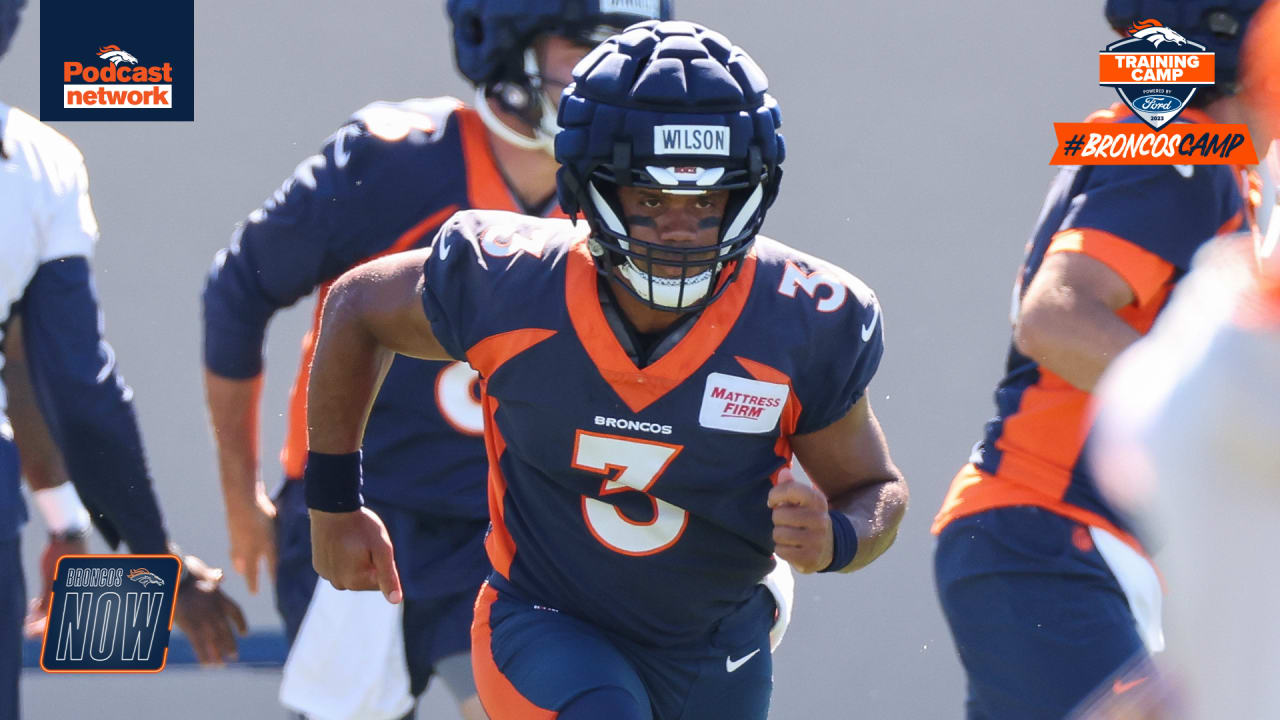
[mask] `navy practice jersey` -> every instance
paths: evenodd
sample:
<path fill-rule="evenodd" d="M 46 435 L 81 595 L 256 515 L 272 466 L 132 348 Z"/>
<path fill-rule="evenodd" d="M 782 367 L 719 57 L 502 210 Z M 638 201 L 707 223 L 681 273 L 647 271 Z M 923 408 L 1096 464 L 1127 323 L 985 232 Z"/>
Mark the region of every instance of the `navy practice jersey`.
<path fill-rule="evenodd" d="M 306 452 L 306 387 L 321 303 L 330 282 L 355 265 L 381 255 L 426 245 L 446 218 L 464 208 L 518 209 L 498 170 L 479 115 L 452 98 L 373 104 L 361 110 L 329 140 L 321 153 L 301 162 L 291 179 L 241 226 L 231 247 L 219 253 L 205 289 L 205 360 L 209 370 L 224 377 L 249 378 L 261 373 L 263 336 L 271 314 L 320 288 L 313 329 L 304 340 L 299 373 L 291 395 L 287 441 L 281 457 L 287 478 L 301 478 Z M 365 496 L 383 503 L 445 517 L 482 519 L 487 516 L 482 479 L 485 474 L 478 383 L 475 373 L 462 363 L 429 362 L 397 356 L 374 404 L 365 435 Z"/>
<path fill-rule="evenodd" d="M 1148 332 L 1177 282 L 1185 275 L 1197 250 L 1213 236 L 1250 226 L 1252 211 L 1246 202 L 1243 170 L 1232 166 L 1092 166 L 1064 168 L 1053 182 L 1019 274 L 1014 299 L 1017 304 L 1048 255 L 1061 252 L 1082 253 L 1106 265 L 1129 285 L 1135 300 L 1116 311 L 1116 315 L 1141 334 Z M 1036 504 L 1088 525 L 1103 526 L 1138 546 L 1121 520 L 1100 497 L 1089 468 L 1087 446 L 1091 429 L 1090 396 L 1010 346 L 1004 376 L 995 393 L 997 416 L 986 424 L 985 436 L 955 480 L 933 527 L 937 533 L 953 519 L 996 507 Z M 1090 116 L 1093 122 L 1137 122 L 1128 111 L 1117 107 Z M 1188 121 L 1208 122 L 1204 114 L 1191 109 L 1181 116 Z"/>
<path fill-rule="evenodd" d="M 863 393 L 882 356 L 882 324 L 874 293 L 847 272 L 764 238 L 757 240 L 738 277 L 717 300 L 656 348 L 657 359 L 640 369 L 614 329 L 586 243 L 586 225 L 496 212 L 464 212 L 442 228 L 426 266 L 424 308 L 435 335 L 452 356 L 467 359 L 483 378 L 492 529 L 486 544 L 494 568 L 534 603 L 573 614 L 643 643 L 666 644 L 699 639 L 736 603 L 743 601 L 773 565 L 772 521 L 766 495 L 791 457 L 789 436 L 817 431 L 844 416 Z"/>

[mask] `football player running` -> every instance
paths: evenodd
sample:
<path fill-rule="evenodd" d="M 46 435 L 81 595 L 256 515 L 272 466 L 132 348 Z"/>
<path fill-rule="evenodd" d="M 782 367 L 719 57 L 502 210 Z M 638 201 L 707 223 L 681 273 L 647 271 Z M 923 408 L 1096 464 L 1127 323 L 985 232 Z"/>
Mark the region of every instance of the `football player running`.
<path fill-rule="evenodd" d="M 956 477 L 936 519 L 935 577 L 939 596 L 968 677 L 968 718 L 1063 718 L 1105 680 L 1109 692 L 1124 694 L 1148 682 L 1132 659 L 1163 649 L 1161 581 L 1135 528 L 1101 496 L 1086 457 L 1099 434 L 1088 409 L 1097 380 L 1116 357 L 1149 330 L 1201 246 L 1218 234 L 1252 227 L 1258 178 L 1250 168 L 1223 166 L 1069 166 L 1054 181 L 1028 248 L 1015 291 L 1012 341 L 1004 377 L 996 391 L 997 416 L 987 424 L 985 436 Z M 1260 0 L 1186 0 L 1174 3 L 1111 0 L 1105 5 L 1108 22 L 1120 33 L 1135 22 L 1155 17 L 1216 54 L 1217 85 L 1198 90 L 1178 122 L 1245 123 L 1257 147 L 1266 148 L 1271 135 L 1247 97 L 1239 94 L 1238 70 L 1242 37 Z M 1138 122 L 1119 104 L 1091 116 L 1092 122 Z"/>
<path fill-rule="evenodd" d="M 71 141 L 19 109 L 0 103 L 0 324 L 4 355 L 22 356 L 22 372 L 6 371 L 3 382 L 17 384 L 16 431 L 5 413 L 6 384 L 0 384 L 0 584 L 4 589 L 0 607 L 0 717 L 19 718 L 18 682 L 21 665 L 25 600 L 19 540 L 27 512 L 20 493 L 20 467 L 15 435 L 22 441 L 22 462 L 36 490 L 36 503 L 54 535 L 45 554 L 41 594 L 46 596 L 56 556 L 76 549 L 91 520 L 113 548 L 123 541 L 132 553 L 163 554 L 180 552 L 170 541 L 148 469 L 129 390 L 116 368 L 112 349 L 103 340 L 90 263 L 98 237 L 83 157 Z M 201 662 L 219 663 L 236 655 L 235 633 L 246 631 L 240 608 L 217 588 L 222 573 L 187 555 L 174 615 Z M 24 0 L 0 0 L 0 56 L 7 50 L 18 24 Z M 30 625 L 43 626 L 44 613 L 34 613 Z M 64 484 L 63 472 L 74 486 Z"/>
<path fill-rule="evenodd" d="M 394 608 L 375 594 L 341 593 L 315 579 L 301 479 L 306 453 L 306 386 L 315 332 L 308 334 L 291 400 L 286 444 L 281 457 L 286 479 L 273 500 L 261 480 L 257 437 L 265 329 L 275 312 L 316 291 L 322 299 L 340 273 L 373 257 L 427 245 L 438 228 L 457 210 L 471 208 L 509 210 L 538 215 L 559 214 L 555 198 L 555 106 L 575 64 L 600 40 L 637 20 L 670 18 L 669 0 L 449 0 L 457 69 L 475 86 L 474 106 L 449 97 L 373 103 L 360 110 L 331 137 L 320 153 L 304 160 L 291 178 L 238 228 L 229 248 L 219 252 L 204 291 L 205 384 L 216 441 L 234 567 L 256 593 L 261 566 L 274 575 L 277 605 L 292 647 L 285 667 L 280 699 L 288 708 L 329 718 L 399 718 L 408 714 L 433 675 L 441 679 L 469 719 L 482 717 L 471 674 L 469 629 L 476 592 L 490 568 L 481 543 L 488 523 L 485 489 L 486 468 L 477 375 L 463 363 L 398 357 L 373 405 L 365 438 L 365 494 L 395 540 L 407 602 Z"/>
<path fill-rule="evenodd" d="M 772 595 L 759 584 L 780 556 L 805 573 L 863 568 L 890 547 L 905 509 L 908 493 L 864 392 L 882 357 L 883 326 L 876 297 L 864 284 L 839 268 L 756 234 L 778 190 L 784 153 L 778 109 L 759 66 L 721 35 L 691 22 L 637 24 L 601 45 L 579 64 L 560 105 L 557 147 L 559 201 L 579 222 L 475 211 L 455 215 L 439 232 L 432 248 L 379 259 L 342 276 L 327 297 L 310 381 L 306 483 L 316 569 L 339 588 L 380 588 L 392 603 L 403 597 L 393 543 L 379 517 L 361 499 L 359 450 L 366 409 L 393 353 L 466 361 L 481 374 L 492 527 L 485 544 L 493 568 L 476 604 L 472 659 L 481 700 L 492 718 L 764 719 L 772 690 L 768 631 L 777 610 Z M 799 483 L 788 471 L 794 454 L 814 484 Z"/>

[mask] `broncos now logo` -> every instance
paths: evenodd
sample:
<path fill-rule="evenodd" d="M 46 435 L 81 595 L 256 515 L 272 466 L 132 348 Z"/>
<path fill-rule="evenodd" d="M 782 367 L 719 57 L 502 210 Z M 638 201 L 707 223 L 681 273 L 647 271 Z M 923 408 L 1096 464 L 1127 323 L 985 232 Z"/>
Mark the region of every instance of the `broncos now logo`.
<path fill-rule="evenodd" d="M 136 65 L 139 61 L 129 53 L 120 49 L 119 46 L 113 44 L 98 48 L 98 57 L 109 61 L 114 65 L 118 65 L 124 61 L 132 65 Z"/>
<path fill-rule="evenodd" d="M 1165 26 L 1158 20 L 1150 18 L 1133 23 L 1129 29 L 1129 34 L 1134 37 L 1144 39 L 1151 42 L 1157 49 L 1162 42 L 1171 42 L 1180 46 L 1186 44 L 1187 39 L 1173 30 Z"/>
<path fill-rule="evenodd" d="M 128 578 L 147 586 L 154 584 L 156 585 L 163 586 L 164 582 L 162 578 L 144 568 L 138 568 L 131 570 L 128 574 Z"/>

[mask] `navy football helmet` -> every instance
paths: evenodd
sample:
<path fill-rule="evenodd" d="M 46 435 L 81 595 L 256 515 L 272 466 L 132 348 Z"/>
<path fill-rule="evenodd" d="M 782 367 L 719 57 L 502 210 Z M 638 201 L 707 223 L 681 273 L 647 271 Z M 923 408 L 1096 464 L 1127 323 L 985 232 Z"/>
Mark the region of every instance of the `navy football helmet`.
<path fill-rule="evenodd" d="M 0 0 L 0 58 L 4 55 L 8 48 L 18 26 L 20 11 L 26 3 L 26 0 Z"/>
<path fill-rule="evenodd" d="M 584 45 L 594 46 L 607 37 L 636 22 L 671 19 L 671 0 L 448 0 L 447 12 L 452 22 L 455 61 L 460 72 L 476 86 L 476 108 L 488 127 L 501 138 L 519 147 L 551 151 L 553 138 L 558 130 L 553 103 L 544 90 L 543 75 L 531 45 L 537 36 L 547 34 L 564 36 Z M 492 97 L 502 109 L 524 120 L 535 132 L 532 138 L 509 127 L 500 121 L 484 101 Z"/>
<path fill-rule="evenodd" d="M 575 218 L 580 211 L 592 227 L 590 246 L 598 270 L 652 308 L 681 311 L 709 303 L 734 280 L 778 190 L 785 152 L 778 105 L 767 92 L 767 78 L 753 60 L 721 34 L 693 23 L 671 21 L 639 24 L 597 46 L 574 70 L 574 82 L 563 95 L 558 118 L 563 130 L 555 140 L 558 196 L 565 211 Z M 630 235 L 616 189 L 620 186 L 643 187 L 680 195 L 727 190 L 728 200 L 715 246 L 677 248 L 640 241 Z M 659 277 L 648 271 L 654 267 L 679 267 L 679 277 Z M 706 259 L 710 250 L 719 254 L 710 267 Z"/>
<path fill-rule="evenodd" d="M 1196 94 L 1206 101 L 1238 92 L 1241 49 L 1247 23 L 1265 0 L 1106 0 L 1105 15 L 1110 25 L 1118 32 L 1126 34 L 1131 23 L 1154 17 L 1189 40 L 1203 45 L 1215 54 L 1216 84 L 1213 88 L 1203 88 Z"/>

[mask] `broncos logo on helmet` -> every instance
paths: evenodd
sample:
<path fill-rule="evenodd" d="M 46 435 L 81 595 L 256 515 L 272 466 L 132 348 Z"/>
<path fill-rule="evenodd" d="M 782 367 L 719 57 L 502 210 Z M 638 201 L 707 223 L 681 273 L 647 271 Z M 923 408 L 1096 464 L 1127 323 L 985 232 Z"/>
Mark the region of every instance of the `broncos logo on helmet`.
<path fill-rule="evenodd" d="M 102 47 L 97 51 L 100 58 L 110 61 L 114 65 L 118 65 L 122 62 L 126 62 L 132 65 L 136 65 L 138 61 L 133 55 L 119 48 L 119 46 L 113 44 Z"/>
<path fill-rule="evenodd" d="M 1156 47 L 1165 42 L 1172 42 L 1178 45 L 1185 45 L 1187 41 L 1185 37 L 1165 26 L 1156 19 L 1149 18 L 1132 24 L 1129 28 L 1129 34 L 1137 38 L 1144 39 L 1150 42 Z"/>
<path fill-rule="evenodd" d="M 164 586 L 164 580 L 155 574 L 144 568 L 135 568 L 128 573 L 128 578 L 140 583 L 145 586 L 154 585 Z"/>

